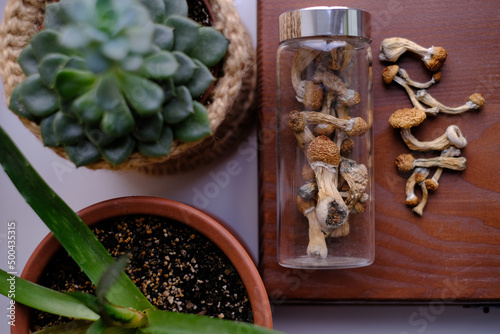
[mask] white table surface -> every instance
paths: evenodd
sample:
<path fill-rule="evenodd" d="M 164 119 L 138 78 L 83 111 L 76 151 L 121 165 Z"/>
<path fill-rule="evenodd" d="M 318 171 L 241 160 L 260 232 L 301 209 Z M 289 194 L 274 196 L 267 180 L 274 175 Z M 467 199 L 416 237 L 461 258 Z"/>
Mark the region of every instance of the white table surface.
<path fill-rule="evenodd" d="M 191 172 L 169 176 L 148 176 L 131 172 L 91 171 L 84 168 L 77 169 L 42 145 L 20 122 L 11 112 L 7 110 L 2 86 L 0 97 L 0 123 L 39 173 L 60 196 L 76 211 L 94 203 L 111 198 L 132 195 L 147 195 L 164 197 L 200 207 L 219 216 L 233 227 L 247 243 L 254 258 L 258 258 L 258 196 L 256 131 L 239 146 L 232 155 Z M 491 308 L 489 313 L 484 313 L 482 309 L 445 306 L 438 300 L 426 305 L 394 306 L 365 306 L 301 305 L 273 304 L 273 316 L 275 328 L 291 334 L 349 333 L 358 334 L 437 334 L 500 333 L 500 308 Z M 20 196 L 4 172 L 0 169 L 0 268 L 7 268 L 6 230 L 9 221 L 17 222 L 17 271 L 21 272 L 29 256 L 48 230 Z M 256 0 L 234 0 L 236 6 L 256 43 Z M 0 295 L 0 333 L 9 333 L 7 311 L 8 299 Z M 230 178 L 228 183 L 218 187 L 213 176 L 227 171 L 227 165 L 236 163 L 240 166 Z M 7 0 L 0 0 L 2 18 Z M 200 193 L 206 195 L 201 201 Z"/>

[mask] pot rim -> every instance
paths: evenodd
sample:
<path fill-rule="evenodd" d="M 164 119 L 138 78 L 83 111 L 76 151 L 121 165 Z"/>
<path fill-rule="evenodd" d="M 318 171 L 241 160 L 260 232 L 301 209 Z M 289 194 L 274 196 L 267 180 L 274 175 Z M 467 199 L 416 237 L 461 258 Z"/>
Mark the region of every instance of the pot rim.
<path fill-rule="evenodd" d="M 272 329 L 272 317 L 269 299 L 263 281 L 255 264 L 245 248 L 232 233 L 215 218 L 191 206 L 175 201 L 158 197 L 146 196 L 125 196 L 102 201 L 89 206 L 77 212 L 81 219 L 90 225 L 109 218 L 117 216 L 137 214 L 150 214 L 172 219 L 187 225 L 204 235 L 220 248 L 232 263 L 243 281 L 249 297 L 254 318 L 254 324 Z M 33 252 L 26 264 L 21 275 L 22 278 L 36 282 L 40 277 L 43 270 L 51 258 L 60 247 L 59 243 L 50 232 L 40 243 Z M 21 321 L 12 328 L 12 333 L 28 333 L 29 321 Z M 21 306 L 18 310 L 18 319 L 28 319 L 29 308 Z M 26 328 L 21 328 L 25 324 Z"/>

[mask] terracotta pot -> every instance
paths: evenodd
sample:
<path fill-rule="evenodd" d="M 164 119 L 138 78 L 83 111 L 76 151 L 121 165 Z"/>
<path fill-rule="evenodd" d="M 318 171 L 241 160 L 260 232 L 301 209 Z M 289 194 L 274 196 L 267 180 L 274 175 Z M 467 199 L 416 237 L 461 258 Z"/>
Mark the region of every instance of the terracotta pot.
<path fill-rule="evenodd" d="M 244 244 L 237 239 L 223 224 L 207 214 L 187 205 L 163 198 L 140 196 L 132 196 L 108 200 L 90 206 L 78 212 L 79 216 L 89 225 L 117 216 L 139 214 L 154 215 L 172 219 L 187 225 L 204 235 L 220 248 L 233 264 L 244 284 L 248 294 L 254 318 L 254 323 L 265 327 L 272 328 L 272 318 L 270 305 L 267 293 L 259 273 L 252 259 L 249 255 Z M 29 259 L 20 277 L 34 282 L 38 281 L 50 259 L 60 247 L 59 243 L 50 233 L 42 240 Z M 29 308 L 19 305 L 16 311 L 16 326 L 11 328 L 11 334 L 24 334 L 29 333 Z"/>

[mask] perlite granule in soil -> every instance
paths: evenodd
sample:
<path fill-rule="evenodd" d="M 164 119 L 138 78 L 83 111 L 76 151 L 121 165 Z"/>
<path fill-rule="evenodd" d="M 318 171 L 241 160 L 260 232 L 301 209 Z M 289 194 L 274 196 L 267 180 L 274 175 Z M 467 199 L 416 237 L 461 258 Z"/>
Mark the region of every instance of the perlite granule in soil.
<path fill-rule="evenodd" d="M 125 271 L 150 301 L 160 309 L 205 315 L 244 322 L 253 322 L 253 316 L 247 293 L 239 275 L 234 267 L 220 249 L 207 238 L 189 227 L 173 220 L 155 216 L 131 215 L 109 219 L 95 225 L 91 228 L 103 244 L 114 257 L 130 253 L 131 261 Z M 62 248 L 49 263 L 40 281 L 42 285 L 61 291 L 70 291 L 74 290 L 92 292 L 95 288 Z M 35 330 L 64 321 L 55 315 L 34 311 Z"/>

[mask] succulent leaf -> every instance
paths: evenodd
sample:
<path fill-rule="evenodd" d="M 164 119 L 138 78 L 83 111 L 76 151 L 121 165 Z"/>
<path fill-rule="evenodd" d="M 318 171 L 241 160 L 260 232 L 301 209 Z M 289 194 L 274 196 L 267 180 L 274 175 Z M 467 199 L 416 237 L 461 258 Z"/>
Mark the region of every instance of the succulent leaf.
<path fill-rule="evenodd" d="M 85 59 L 82 58 L 77 56 L 72 56 L 68 61 L 65 66 L 65 68 L 68 68 L 80 70 L 87 70 Z"/>
<path fill-rule="evenodd" d="M 53 124 L 54 134 L 57 140 L 58 144 L 67 145 L 72 145 L 77 144 L 84 139 L 83 127 L 82 127 L 77 118 L 72 115 L 59 111 L 54 115 Z"/>
<path fill-rule="evenodd" d="M 21 52 L 17 60 L 21 68 L 26 76 L 30 76 L 29 75 L 38 73 L 38 61 L 36 57 L 32 47 L 29 43 Z"/>
<path fill-rule="evenodd" d="M 105 146 L 100 149 L 102 155 L 106 160 L 114 165 L 118 165 L 127 159 L 134 149 L 135 145 L 135 141 L 130 136 L 126 136 L 118 139 L 109 145 Z"/>
<path fill-rule="evenodd" d="M 190 81 L 186 85 L 190 92 L 193 98 L 197 98 L 203 94 L 215 80 L 214 76 L 213 76 L 211 71 L 198 59 L 194 59 L 194 61 L 197 66 L 193 75 Z"/>
<path fill-rule="evenodd" d="M 188 5 L 186 0 L 163 0 L 165 4 L 166 15 L 169 16 L 175 15 L 186 16 L 188 15 Z"/>
<path fill-rule="evenodd" d="M 104 110 L 111 110 L 117 107 L 123 100 L 123 96 L 120 90 L 118 83 L 118 79 L 114 73 L 110 72 L 111 73 L 107 73 L 100 78 L 96 86 L 96 103 Z"/>
<path fill-rule="evenodd" d="M 200 24 L 184 16 L 172 15 L 167 18 L 165 22 L 166 25 L 174 28 L 175 33 L 174 38 L 174 44 L 173 48 L 179 51 L 186 52 L 192 49 L 197 41 L 198 31 Z"/>
<path fill-rule="evenodd" d="M 91 142 L 87 140 L 83 140 L 78 143 L 74 145 L 65 145 L 65 151 L 69 158 L 77 167 L 87 165 L 96 162 L 101 159 L 101 154 L 98 148 L 91 143 Z"/>
<path fill-rule="evenodd" d="M 96 91 L 97 90 L 93 89 L 73 101 L 72 107 L 75 113 L 81 121 L 82 123 L 89 124 L 94 124 L 98 123 L 101 119 L 104 112 L 101 107 L 97 104 L 96 99 Z"/>
<path fill-rule="evenodd" d="M 68 26 L 62 27 L 60 33 L 59 41 L 61 45 L 67 48 L 80 49 L 87 47 L 91 40 L 91 39 L 80 26 L 74 24 Z"/>
<path fill-rule="evenodd" d="M 69 55 L 75 54 L 75 51 L 61 45 L 59 39 L 60 34 L 53 30 L 49 29 L 44 29 L 38 33 L 31 39 L 30 43 L 33 49 L 33 51 L 38 60 L 42 59 L 47 55 L 51 53 L 59 53 Z"/>
<path fill-rule="evenodd" d="M 43 25 L 45 29 L 52 29 L 57 31 L 58 30 L 65 25 L 66 22 L 62 16 L 60 10 L 60 3 L 58 2 L 54 2 L 46 5 L 46 9 L 45 12 Z"/>
<path fill-rule="evenodd" d="M 150 56 L 145 59 L 140 72 L 144 76 L 149 78 L 160 79 L 166 79 L 171 78 L 175 74 L 179 67 L 179 63 L 177 61 L 175 56 L 171 53 L 167 51 L 162 51 L 154 54 Z"/>
<path fill-rule="evenodd" d="M 129 51 L 129 46 L 127 41 L 125 37 L 118 37 L 113 39 L 112 39 L 103 44 L 101 50 L 102 54 L 108 58 L 112 59 L 117 61 L 125 59 Z"/>
<path fill-rule="evenodd" d="M 83 23 L 87 23 L 92 22 L 95 15 L 95 0 L 81 0 L 77 1 L 67 0 L 60 0 L 60 11 L 62 16 L 66 21 L 70 22 Z"/>
<path fill-rule="evenodd" d="M 168 51 L 172 50 L 174 43 L 174 28 L 159 24 L 155 24 L 155 29 L 153 39 L 153 43 L 161 49 L 164 50 Z"/>
<path fill-rule="evenodd" d="M 87 125 L 84 130 L 85 135 L 88 140 L 98 147 L 102 147 L 111 144 L 116 138 L 116 136 L 103 132 L 99 124 L 95 125 Z"/>
<path fill-rule="evenodd" d="M 37 117 L 46 117 L 54 113 L 58 108 L 58 98 L 57 93 L 44 85 L 39 74 L 33 74 L 26 79 L 22 84 L 19 93 L 20 98 L 19 103 L 25 107 L 27 111 Z"/>
<path fill-rule="evenodd" d="M 137 75 L 123 72 L 118 75 L 118 80 L 122 91 L 126 99 L 134 108 L 137 113 L 142 117 L 148 117 L 160 111 L 162 103 L 164 102 L 164 95 L 161 87 L 154 82 Z"/>
<path fill-rule="evenodd" d="M 100 49 L 93 48 L 88 50 L 85 54 L 85 62 L 87 69 L 95 73 L 100 74 L 105 72 L 110 69 L 111 65 L 111 61 L 103 55 Z"/>
<path fill-rule="evenodd" d="M 189 91 L 187 87 L 183 86 L 176 87 L 176 93 L 174 97 L 165 105 L 162 112 L 164 119 L 165 123 L 169 124 L 173 124 L 178 123 L 185 119 L 189 115 L 194 112 L 193 107 L 193 102 Z"/>
<path fill-rule="evenodd" d="M 165 20 L 166 16 L 165 8 L 165 4 L 163 0 L 139 0 L 140 3 L 146 7 L 151 17 L 155 23 L 161 23 Z"/>
<path fill-rule="evenodd" d="M 57 138 L 56 139 L 53 123 L 56 114 L 54 114 L 50 116 L 43 119 L 40 124 L 41 135 L 45 146 L 55 147 L 59 145 Z"/>
<path fill-rule="evenodd" d="M 22 82 L 16 86 L 13 91 L 10 98 L 9 105 L 9 109 L 11 110 L 18 115 L 22 117 L 24 117 L 28 119 L 33 120 L 35 119 L 35 116 L 29 112 L 21 101 L 20 96 L 20 94 L 21 88 L 24 82 Z"/>
<path fill-rule="evenodd" d="M 89 71 L 85 71 L 67 68 L 64 68 L 58 72 L 56 76 L 55 87 L 60 96 L 63 101 L 68 100 L 75 98 L 80 95 L 85 93 L 91 89 L 94 85 L 97 79 L 94 73 Z"/>
<path fill-rule="evenodd" d="M 172 129 L 168 125 L 164 125 L 160 137 L 157 141 L 153 142 L 138 142 L 137 147 L 140 152 L 146 156 L 155 157 L 165 156 L 169 154 L 174 138 Z"/>
<path fill-rule="evenodd" d="M 201 139 L 211 134 L 210 123 L 208 118 L 208 114 L 206 108 L 199 102 L 195 101 L 193 106 L 195 111 L 186 118 L 186 119 L 179 123 L 174 126 L 174 133 L 176 138 L 184 142 L 193 142 Z"/>
<path fill-rule="evenodd" d="M 56 76 L 61 69 L 66 65 L 70 58 L 68 56 L 61 54 L 50 54 L 43 58 L 38 66 L 38 70 L 41 79 L 46 86 L 50 88 L 54 88 L 56 79 Z"/>
<path fill-rule="evenodd" d="M 206 66 L 210 67 L 216 65 L 224 56 L 227 50 L 228 45 L 228 41 L 223 34 L 211 27 L 201 27 L 198 31 L 198 38 L 193 48 L 189 51 L 189 55 L 202 61 Z"/>
<path fill-rule="evenodd" d="M 159 140 L 162 130 L 164 122 L 163 117 L 161 113 L 157 113 L 152 116 L 147 118 L 143 118 L 137 121 L 136 126 L 132 132 L 134 137 L 140 142 L 148 142 L 150 143 Z"/>
<path fill-rule="evenodd" d="M 178 51 L 171 52 L 175 57 L 178 63 L 179 63 L 179 67 L 175 74 L 173 78 L 175 85 L 183 85 L 187 83 L 193 76 L 194 72 L 197 67 L 196 63 L 189 57 L 185 53 Z"/>
<path fill-rule="evenodd" d="M 103 131 L 105 133 L 112 136 L 119 137 L 130 133 L 135 125 L 135 121 L 133 116 L 130 110 L 125 101 L 122 100 L 114 109 L 105 111 L 100 123 L 101 128 Z"/>

